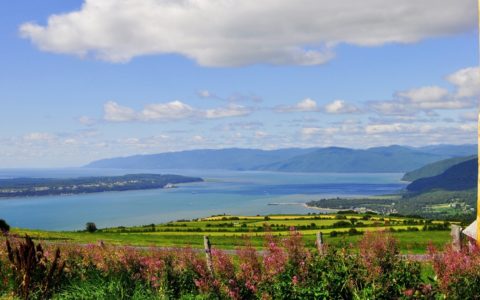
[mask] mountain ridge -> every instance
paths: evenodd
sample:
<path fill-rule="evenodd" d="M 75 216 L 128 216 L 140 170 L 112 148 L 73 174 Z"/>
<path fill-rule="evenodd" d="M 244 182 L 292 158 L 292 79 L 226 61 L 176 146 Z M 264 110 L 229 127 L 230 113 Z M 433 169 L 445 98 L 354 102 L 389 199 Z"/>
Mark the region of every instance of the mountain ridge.
<path fill-rule="evenodd" d="M 418 179 L 414 181 L 407 186 L 407 191 L 416 193 L 437 190 L 441 190 L 456 191 L 472 189 L 477 186 L 478 169 L 477 158 L 474 158 L 469 160 L 459 163 L 447 169 L 446 171 L 439 175 Z"/>
<path fill-rule="evenodd" d="M 374 147 L 366 149 L 355 149 L 343 147 L 303 148 L 288 148 L 273 150 L 267 150 L 240 148 L 188 150 L 184 151 L 121 157 L 99 160 L 92 162 L 84 167 L 93 168 L 148 169 L 200 169 L 247 170 L 261 170 L 291 172 L 406 172 L 436 161 L 453 157 L 453 153 L 447 154 L 453 148 L 463 152 L 473 151 L 473 145 L 446 145 L 430 146 L 426 149 L 395 145 L 382 147 Z"/>

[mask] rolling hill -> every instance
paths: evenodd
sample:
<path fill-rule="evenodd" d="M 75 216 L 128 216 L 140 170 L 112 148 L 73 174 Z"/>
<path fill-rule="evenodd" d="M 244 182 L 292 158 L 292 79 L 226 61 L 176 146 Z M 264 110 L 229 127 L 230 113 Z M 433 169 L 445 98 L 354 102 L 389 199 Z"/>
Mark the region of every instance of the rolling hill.
<path fill-rule="evenodd" d="M 259 169 L 264 170 L 288 172 L 404 172 L 447 157 L 440 155 L 421 152 L 415 149 L 395 145 L 387 147 L 377 147 L 364 150 L 333 147 L 320 149 L 312 152 L 283 161 L 260 167 Z"/>
<path fill-rule="evenodd" d="M 477 174 L 478 168 L 477 159 L 474 158 L 455 165 L 449 168 L 440 175 L 417 179 L 407 186 L 407 191 L 418 193 L 421 192 L 425 192 L 435 190 L 440 190 L 455 191 L 466 190 L 474 188 L 477 186 Z"/>
<path fill-rule="evenodd" d="M 476 156 L 469 156 L 465 157 L 456 157 L 432 163 L 424 166 L 420 168 L 406 173 L 402 179 L 404 181 L 410 181 L 412 182 L 418 179 L 427 177 L 431 177 L 442 174 L 444 172 L 449 168 L 453 166 L 462 162 L 476 158 Z"/>

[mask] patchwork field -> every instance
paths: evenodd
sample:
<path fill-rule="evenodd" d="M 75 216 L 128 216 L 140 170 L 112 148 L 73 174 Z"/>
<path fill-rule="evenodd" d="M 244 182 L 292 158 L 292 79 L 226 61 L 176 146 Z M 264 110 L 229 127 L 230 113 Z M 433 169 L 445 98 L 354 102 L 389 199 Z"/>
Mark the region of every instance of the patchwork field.
<path fill-rule="evenodd" d="M 269 234 L 276 236 L 287 236 L 291 229 L 295 228 L 301 233 L 307 246 L 314 247 L 316 233 L 322 231 L 325 243 L 335 246 L 350 244 L 355 245 L 365 231 L 390 230 L 399 241 L 402 253 L 424 253 L 429 243 L 442 246 L 450 241 L 449 230 L 450 223 L 442 221 L 402 217 L 388 217 L 370 214 L 335 214 L 246 216 L 231 216 L 225 215 L 193 220 L 182 220 L 161 224 L 155 224 L 133 227 L 120 227 L 100 229 L 93 233 L 84 231 L 72 232 L 59 232 L 21 229 L 13 228 L 12 233 L 21 236 L 27 234 L 37 240 L 49 243 L 64 243 L 95 244 L 101 241 L 107 244 L 118 245 L 126 245 L 142 247 L 188 247 L 199 248 L 203 247 L 203 236 L 208 235 L 214 247 L 221 249 L 234 249 L 245 244 L 246 238 L 256 247 L 261 249 L 264 245 L 264 235 Z"/>

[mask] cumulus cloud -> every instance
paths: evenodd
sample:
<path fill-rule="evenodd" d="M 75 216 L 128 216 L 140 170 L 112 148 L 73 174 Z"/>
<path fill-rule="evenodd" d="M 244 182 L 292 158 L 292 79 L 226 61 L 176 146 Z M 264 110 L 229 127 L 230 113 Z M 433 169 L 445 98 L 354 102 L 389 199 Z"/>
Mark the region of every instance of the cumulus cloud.
<path fill-rule="evenodd" d="M 348 104 L 343 100 L 334 100 L 334 101 L 328 104 L 324 107 L 324 111 L 327 113 L 334 114 L 344 114 L 357 113 L 361 111 L 355 106 L 350 104 Z"/>
<path fill-rule="evenodd" d="M 220 96 L 213 92 L 209 90 L 200 90 L 196 92 L 197 96 L 203 99 L 213 99 L 227 102 L 231 103 L 246 102 L 252 102 L 257 103 L 262 102 L 262 98 L 254 94 L 250 94 L 236 93 L 233 94 L 228 96 Z"/>
<path fill-rule="evenodd" d="M 306 98 L 306 99 L 300 101 L 294 105 L 292 106 L 279 106 L 275 108 L 276 113 L 277 112 L 313 112 L 318 111 L 318 107 L 316 101 L 310 98 Z"/>
<path fill-rule="evenodd" d="M 301 129 L 301 133 L 303 138 L 308 138 L 315 135 L 331 135 L 339 133 L 342 129 L 338 127 L 324 127 L 326 128 L 318 127 L 306 127 Z"/>
<path fill-rule="evenodd" d="M 50 16 L 45 25 L 32 22 L 22 24 L 19 29 L 22 36 L 30 40 L 43 51 L 76 55 L 82 57 L 89 56 L 112 62 L 127 62 L 135 56 L 176 53 L 191 59 L 204 66 L 234 66 L 260 63 L 306 65 L 318 65 L 333 59 L 335 46 L 342 43 L 360 46 L 379 46 L 389 43 L 411 43 L 427 38 L 461 33 L 474 28 L 476 17 L 476 4 L 469 0 L 428 0 L 416 1 L 370 0 L 359 1 L 343 0 L 266 0 L 262 1 L 252 0 L 233 1 L 229 0 L 184 0 L 180 1 L 160 0 L 122 0 L 86 0 L 79 10 Z"/>
<path fill-rule="evenodd" d="M 108 102 L 104 104 L 104 118 L 106 121 L 117 122 L 121 122 L 132 121 L 137 119 L 137 114 L 134 109 L 124 106 L 122 106 L 117 103 L 113 101 L 108 101 Z"/>
<path fill-rule="evenodd" d="M 421 125 L 417 124 L 399 123 L 395 123 L 391 124 L 375 124 L 369 125 L 365 127 L 365 132 L 368 134 L 375 134 L 396 133 L 427 133 L 433 130 L 435 128 L 431 125 L 427 125 L 423 124 Z"/>
<path fill-rule="evenodd" d="M 208 109 L 203 112 L 200 112 L 200 114 L 205 116 L 205 118 L 209 119 L 222 118 L 233 117 L 244 116 L 248 115 L 252 112 L 251 109 L 240 105 L 231 104 L 226 107 L 212 109 Z"/>
<path fill-rule="evenodd" d="M 471 108 L 475 107 L 477 101 L 474 97 L 480 96 L 480 72 L 479 68 L 464 68 L 446 77 L 448 82 L 454 85 L 454 91 L 450 91 L 445 88 L 437 86 L 428 86 L 402 91 L 395 93 L 392 100 L 384 101 L 370 101 L 367 106 L 372 110 L 380 114 L 391 115 L 412 115 L 422 111 L 429 115 L 434 115 L 436 110 L 454 110 Z"/>
<path fill-rule="evenodd" d="M 252 109 L 244 106 L 233 104 L 223 107 L 202 110 L 194 108 L 189 105 L 177 100 L 166 103 L 162 103 L 150 104 L 144 107 L 144 109 L 138 112 L 129 107 L 123 106 L 113 101 L 107 102 L 104 106 L 104 120 L 112 122 L 121 122 L 142 121 L 146 122 L 151 121 L 168 121 L 192 118 L 205 119 L 212 119 L 245 116 L 252 113 Z"/>
<path fill-rule="evenodd" d="M 161 121 L 168 120 L 183 119 L 191 116 L 196 113 L 194 109 L 190 106 L 180 101 L 176 100 L 171 102 L 165 103 L 151 104 L 146 106 L 138 116 L 139 120 L 146 121 Z"/>
<path fill-rule="evenodd" d="M 480 95 L 480 68 L 476 67 L 471 67 L 469 68 L 465 68 L 458 71 L 454 73 L 447 77 L 447 80 L 457 87 L 456 97 L 474 97 Z"/>

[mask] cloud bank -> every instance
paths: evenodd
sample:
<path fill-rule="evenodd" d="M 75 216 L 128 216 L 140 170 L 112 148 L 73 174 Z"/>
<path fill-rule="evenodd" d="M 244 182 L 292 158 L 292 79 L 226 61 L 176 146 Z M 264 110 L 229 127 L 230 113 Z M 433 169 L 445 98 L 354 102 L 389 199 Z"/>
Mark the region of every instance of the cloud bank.
<path fill-rule="evenodd" d="M 111 62 L 127 62 L 136 56 L 149 55 L 178 54 L 193 60 L 200 65 L 213 67 L 236 66 L 263 63 L 279 65 L 320 65 L 335 57 L 335 46 L 342 43 L 359 46 L 379 46 L 389 43 L 412 43 L 427 38 L 450 35 L 472 30 L 475 26 L 477 8 L 475 2 L 470 0 L 424 0 L 420 1 L 372 0 L 357 1 L 345 0 L 236 0 L 141 0 L 85 0 L 80 10 L 49 16 L 46 25 L 30 22 L 22 24 L 19 29 L 21 36 L 28 39 L 41 50 L 56 53 L 70 54 L 82 57 L 90 57 Z"/>

